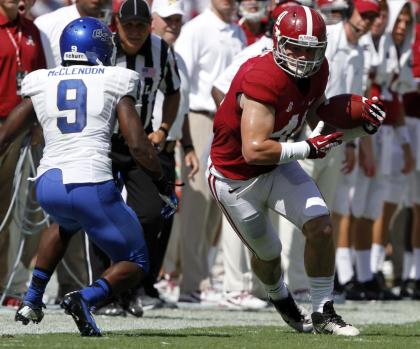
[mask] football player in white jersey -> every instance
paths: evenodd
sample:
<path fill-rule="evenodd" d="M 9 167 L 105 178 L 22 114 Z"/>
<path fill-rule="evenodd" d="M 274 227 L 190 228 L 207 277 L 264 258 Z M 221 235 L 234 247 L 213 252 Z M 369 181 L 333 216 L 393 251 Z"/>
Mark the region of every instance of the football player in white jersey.
<path fill-rule="evenodd" d="M 110 157 L 110 140 L 117 112 L 120 127 L 135 161 L 151 172 L 157 179 L 161 194 L 172 194 L 170 187 L 162 177 L 161 167 L 155 151 L 143 130 L 143 126 L 134 106 L 139 87 L 138 72 L 119 67 L 109 67 L 113 51 L 112 34 L 103 23 L 91 17 L 84 17 L 70 22 L 64 29 L 60 39 L 62 65 L 50 70 L 41 69 L 30 74 L 24 79 L 22 90 L 24 101 L 12 111 L 7 121 L 0 130 L 0 153 L 11 140 L 28 125 L 35 121 L 35 113 L 44 131 L 45 145 L 43 156 L 37 173 L 36 184 L 37 199 L 43 208 L 58 225 L 59 229 L 53 227 L 41 236 L 36 266 L 33 273 L 31 284 L 14 319 L 26 325 L 31 321 L 38 323 L 44 318 L 42 297 L 48 282 L 57 264 L 63 255 L 73 234 L 82 228 L 97 245 L 109 256 L 113 263 L 93 285 L 65 295 L 61 307 L 72 316 L 82 336 L 101 336 L 100 331 L 89 309 L 111 295 L 140 281 L 149 268 L 147 251 L 141 226 L 135 214 L 124 202 L 113 180 Z M 169 215 L 176 209 L 172 202 L 165 207 Z"/>

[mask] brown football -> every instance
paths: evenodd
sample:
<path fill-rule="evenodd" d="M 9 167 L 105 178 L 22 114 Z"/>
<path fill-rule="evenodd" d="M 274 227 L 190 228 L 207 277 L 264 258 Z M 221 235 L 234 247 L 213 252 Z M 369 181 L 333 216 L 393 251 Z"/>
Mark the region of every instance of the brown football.
<path fill-rule="evenodd" d="M 331 97 L 318 107 L 317 112 L 320 119 L 333 126 L 342 129 L 351 129 L 362 125 L 363 121 L 362 117 L 363 105 L 363 101 L 364 97 L 352 94 L 342 94 Z"/>

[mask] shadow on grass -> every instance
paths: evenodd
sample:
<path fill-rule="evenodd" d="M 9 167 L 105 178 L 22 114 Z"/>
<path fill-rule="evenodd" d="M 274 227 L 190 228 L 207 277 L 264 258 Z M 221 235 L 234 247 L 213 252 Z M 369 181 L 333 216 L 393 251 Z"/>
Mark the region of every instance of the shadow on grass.
<path fill-rule="evenodd" d="M 228 338 L 233 337 L 232 335 L 224 333 L 188 333 L 188 334 L 168 332 L 155 332 L 133 333 L 124 333 L 118 332 L 120 333 L 105 333 L 106 337 L 107 335 L 111 335 L 114 337 L 170 337 L 177 337 L 181 338 L 194 337 L 207 337 L 224 338 Z"/>
<path fill-rule="evenodd" d="M 185 317 L 181 316 L 175 316 L 177 317 L 172 316 L 160 315 L 154 315 L 143 319 L 147 319 L 147 320 L 151 319 L 155 319 L 160 320 L 158 319 L 169 320 L 180 320 L 184 321 L 185 319 Z M 210 317 L 200 317 L 200 320 L 203 321 L 211 321 L 215 319 L 213 318 L 209 316 Z"/>
<path fill-rule="evenodd" d="M 389 332 L 385 333 L 362 333 L 362 336 L 365 337 L 377 337 L 381 336 L 382 337 L 385 335 L 391 337 L 410 338 L 420 338 L 420 334 L 406 334 L 392 333 Z"/>

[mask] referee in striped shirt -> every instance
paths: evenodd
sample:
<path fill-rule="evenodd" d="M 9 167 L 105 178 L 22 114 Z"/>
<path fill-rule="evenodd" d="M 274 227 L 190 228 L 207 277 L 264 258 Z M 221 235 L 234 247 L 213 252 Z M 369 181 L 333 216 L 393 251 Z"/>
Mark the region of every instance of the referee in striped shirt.
<path fill-rule="evenodd" d="M 125 0 L 120 6 L 115 19 L 117 31 L 117 48 L 116 65 L 137 71 L 141 77 L 141 83 L 136 108 L 141 118 L 146 132 L 158 151 L 165 152 L 174 151 L 166 147 L 171 147 L 173 142 L 165 142 L 169 130 L 177 114 L 180 97 L 180 79 L 173 54 L 166 43 L 159 37 L 151 33 L 151 14 L 148 4 L 143 0 Z M 119 302 L 114 301 L 96 311 L 97 314 L 110 315 L 124 315 L 126 311 L 138 317 L 143 315 L 142 304 L 146 299 L 150 308 L 162 306 L 162 302 L 157 291 L 153 286 L 159 273 L 160 265 L 158 256 L 159 236 L 162 226 L 161 210 L 164 205 L 158 194 L 158 190 L 151 177 L 146 171 L 136 165 L 122 136 L 118 133 L 112 137 L 112 149 L 113 171 L 120 176 L 127 190 L 127 204 L 134 210 L 142 225 L 149 253 L 150 265 L 150 272 L 139 287 L 126 295 L 124 300 Z M 159 128 L 154 132 L 151 120 L 157 89 L 165 95 L 162 110 L 162 122 Z M 91 264 L 94 277 L 101 274 L 108 266 L 109 262 L 97 248 L 93 247 L 91 251 Z"/>

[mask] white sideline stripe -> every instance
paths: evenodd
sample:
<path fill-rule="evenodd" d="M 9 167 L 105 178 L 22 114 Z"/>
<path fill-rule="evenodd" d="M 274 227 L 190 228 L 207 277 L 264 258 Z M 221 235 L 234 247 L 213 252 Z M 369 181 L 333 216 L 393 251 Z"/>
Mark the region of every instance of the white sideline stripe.
<path fill-rule="evenodd" d="M 302 6 L 304 9 L 306 15 L 307 31 L 306 35 L 311 36 L 313 35 L 313 21 L 311 12 L 309 7 L 305 6 Z"/>

